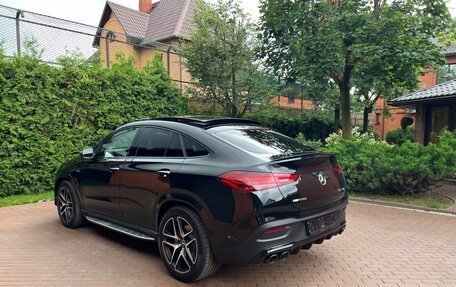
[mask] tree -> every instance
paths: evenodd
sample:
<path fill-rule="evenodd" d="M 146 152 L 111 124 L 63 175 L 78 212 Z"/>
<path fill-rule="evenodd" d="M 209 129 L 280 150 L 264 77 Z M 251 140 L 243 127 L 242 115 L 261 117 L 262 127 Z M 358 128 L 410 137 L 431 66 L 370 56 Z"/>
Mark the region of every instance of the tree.
<path fill-rule="evenodd" d="M 313 90 L 331 86 L 327 84 L 334 82 L 339 89 L 341 118 L 343 137 L 349 139 L 351 135 L 350 99 L 353 94 L 366 99 L 366 109 L 371 108 L 377 99 L 389 95 L 397 96 L 396 91 L 417 88 L 419 75 L 423 73 L 423 68 L 443 62 L 442 48 L 434 41 L 440 32 L 446 30 L 450 20 L 448 11 L 444 0 L 321 0 L 305 1 L 283 0 L 261 0 L 261 54 L 274 72 L 286 78 L 293 78 L 309 82 Z"/>
<path fill-rule="evenodd" d="M 181 54 L 186 59 L 185 64 L 195 83 L 190 90 L 193 98 L 205 102 L 219 104 L 228 116 L 235 117 L 241 117 L 256 104 L 267 102 L 272 90 L 268 80 L 263 72 L 259 71 L 259 67 L 254 50 L 256 40 L 253 36 L 253 25 L 250 21 L 237 2 L 232 0 L 226 1 L 219 0 L 215 5 L 209 5 L 200 1 L 193 20 L 195 28 L 191 35 L 191 42 L 185 42 L 181 47 Z"/>

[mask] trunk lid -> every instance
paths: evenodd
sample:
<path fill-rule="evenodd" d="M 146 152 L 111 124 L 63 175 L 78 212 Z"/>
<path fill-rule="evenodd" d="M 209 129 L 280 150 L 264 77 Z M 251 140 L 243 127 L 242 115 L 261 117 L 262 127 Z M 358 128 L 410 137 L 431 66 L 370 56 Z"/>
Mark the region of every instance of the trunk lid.
<path fill-rule="evenodd" d="M 345 181 L 339 168 L 334 154 L 328 153 L 317 152 L 299 156 L 285 157 L 269 162 L 272 173 L 294 173 L 299 175 L 300 179 L 297 183 L 281 186 L 279 188 L 284 198 L 288 201 L 295 207 L 300 209 L 324 205 L 341 199 L 345 193 Z"/>

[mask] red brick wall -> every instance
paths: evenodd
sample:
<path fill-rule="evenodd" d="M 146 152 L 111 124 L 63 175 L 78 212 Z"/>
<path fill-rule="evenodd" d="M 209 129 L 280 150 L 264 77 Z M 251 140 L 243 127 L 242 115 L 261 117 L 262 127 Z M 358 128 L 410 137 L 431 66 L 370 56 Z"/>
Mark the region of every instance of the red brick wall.
<path fill-rule="evenodd" d="M 401 108 L 391 107 L 385 104 L 383 99 L 380 99 L 377 103 L 372 119 L 374 124 L 374 130 L 380 135 L 382 139 L 385 139 L 387 132 L 396 129 L 400 127 L 400 122 L 403 117 L 411 117 L 415 119 L 415 115 L 407 113 L 407 111 Z M 420 83 L 421 88 L 427 88 L 436 85 L 437 81 L 437 76 L 434 72 L 429 69 L 425 69 L 425 75 L 421 76 L 420 80 L 421 84 Z M 446 56 L 446 64 L 456 64 L 456 56 Z M 388 107 L 391 117 L 389 118 L 383 117 L 382 110 L 385 105 Z M 380 113 L 380 122 L 378 125 L 376 122 L 377 113 Z"/>
<path fill-rule="evenodd" d="M 401 119 L 405 117 L 410 117 L 415 119 L 415 115 L 407 112 L 405 109 L 387 106 L 391 115 L 388 118 L 383 116 L 383 109 L 385 104 L 384 99 L 379 99 L 376 105 L 376 108 L 373 115 L 373 123 L 374 129 L 380 136 L 383 141 L 386 137 L 386 134 L 390 131 L 400 128 Z M 379 123 L 377 123 L 377 114 L 379 114 Z"/>
<path fill-rule="evenodd" d="M 437 77 L 436 73 L 433 72 L 428 69 L 425 70 L 425 75 L 421 77 L 421 87 L 424 88 L 430 87 L 435 85 L 437 82 Z"/>
<path fill-rule="evenodd" d="M 270 105 L 275 106 L 279 106 L 283 108 L 301 110 L 301 99 L 297 98 L 295 99 L 294 103 L 289 103 L 289 101 L 288 97 L 284 96 L 277 96 L 272 99 L 269 103 Z M 311 100 L 302 100 L 303 111 L 304 110 L 308 110 L 315 109 L 319 108 L 314 105 L 313 104 Z M 279 103 L 279 99 L 280 97 L 280 101 Z"/>

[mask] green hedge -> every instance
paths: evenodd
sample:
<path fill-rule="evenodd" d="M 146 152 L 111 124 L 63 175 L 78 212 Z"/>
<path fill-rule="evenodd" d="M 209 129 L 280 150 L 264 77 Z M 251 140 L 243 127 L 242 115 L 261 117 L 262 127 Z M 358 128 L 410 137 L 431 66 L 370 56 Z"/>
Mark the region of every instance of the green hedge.
<path fill-rule="evenodd" d="M 400 128 L 387 132 L 386 137 L 386 141 L 390 144 L 392 144 L 401 145 L 407 141 L 414 142 L 414 137 L 415 131 L 414 127 L 410 126 L 409 126 L 405 128 L 406 129 Z"/>
<path fill-rule="evenodd" d="M 121 57 L 111 68 L 105 68 L 98 64 L 92 64 L 73 58 L 62 58 L 59 66 L 43 63 L 35 58 L 28 57 L 18 58 L 8 58 L 0 56 L 0 93 L 1 97 L 0 114 L 0 197 L 17 194 L 29 194 L 48 191 L 52 188 L 55 173 L 60 164 L 76 155 L 84 146 L 93 145 L 115 128 L 125 123 L 139 119 L 165 115 L 185 114 L 185 101 L 169 79 L 160 58 L 156 58 L 142 71 L 137 71 L 132 61 Z"/>
<path fill-rule="evenodd" d="M 379 141 L 367 135 L 354 136 L 352 141 L 347 141 L 336 135 L 331 135 L 327 140 L 328 144 L 323 150 L 337 152 L 337 159 L 343 170 L 350 190 L 357 192 L 366 192 L 390 194 L 411 195 L 421 193 L 437 180 L 450 176 L 454 176 L 456 172 L 456 134 L 446 131 L 440 138 L 440 143 L 425 146 L 407 141 L 400 145 L 390 145 L 385 142 Z"/>
<path fill-rule="evenodd" d="M 285 113 L 287 112 L 280 111 L 276 108 L 263 108 L 248 114 L 244 117 L 255 120 L 259 122 L 263 125 L 276 131 L 294 138 L 301 133 L 306 140 L 319 140 L 323 142 L 334 130 L 334 122 L 328 113 L 317 111 L 307 111 L 298 115 Z"/>

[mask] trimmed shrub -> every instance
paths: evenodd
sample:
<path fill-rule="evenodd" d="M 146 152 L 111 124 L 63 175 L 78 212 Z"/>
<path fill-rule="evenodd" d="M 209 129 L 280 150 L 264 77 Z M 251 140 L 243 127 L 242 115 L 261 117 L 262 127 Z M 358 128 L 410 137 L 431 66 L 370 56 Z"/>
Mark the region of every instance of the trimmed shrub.
<path fill-rule="evenodd" d="M 319 111 L 307 111 L 301 114 L 296 115 L 294 114 L 290 114 L 277 110 L 277 108 L 267 107 L 255 111 L 246 115 L 245 118 L 256 120 L 266 127 L 291 137 L 295 138 L 301 132 L 306 139 L 311 140 L 319 140 L 323 142 L 328 135 L 334 131 L 334 123 L 329 114 Z"/>
<path fill-rule="evenodd" d="M 414 142 L 414 137 L 415 131 L 414 127 L 409 126 L 404 129 L 400 128 L 399 128 L 395 130 L 391 131 L 388 132 L 386 136 L 386 140 L 389 144 L 400 145 L 401 145 L 407 141 L 412 142 Z"/>
<path fill-rule="evenodd" d="M 306 140 L 306 139 L 303 133 L 299 133 L 296 138 L 296 140 L 305 145 L 311 147 L 315 149 L 320 149 L 323 147 L 323 143 L 319 140 Z"/>
<path fill-rule="evenodd" d="M 355 137 L 350 141 L 343 140 L 339 135 L 332 135 L 327 139 L 328 144 L 323 150 L 336 153 L 338 161 L 344 172 L 350 191 L 408 195 L 418 194 L 424 191 L 435 181 L 448 176 L 453 176 L 456 172 L 456 134 L 447 131 L 441 136 L 439 144 L 432 144 L 424 146 L 407 141 L 400 145 L 390 145 L 367 136 Z"/>
<path fill-rule="evenodd" d="M 55 172 L 61 163 L 75 156 L 84 146 L 93 145 L 118 126 L 134 120 L 166 115 L 185 114 L 185 101 L 170 81 L 159 57 L 155 58 L 143 71 L 136 70 L 132 60 L 121 58 L 110 68 L 105 68 L 98 64 L 89 63 L 73 58 L 62 58 L 59 66 L 48 65 L 33 57 L 13 58 L 0 58 L 0 93 L 1 97 L 0 114 L 0 180 L 0 197 L 16 194 L 29 194 L 52 190 Z"/>

